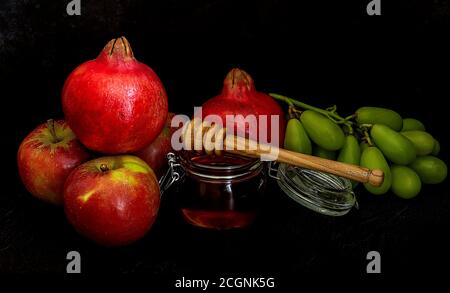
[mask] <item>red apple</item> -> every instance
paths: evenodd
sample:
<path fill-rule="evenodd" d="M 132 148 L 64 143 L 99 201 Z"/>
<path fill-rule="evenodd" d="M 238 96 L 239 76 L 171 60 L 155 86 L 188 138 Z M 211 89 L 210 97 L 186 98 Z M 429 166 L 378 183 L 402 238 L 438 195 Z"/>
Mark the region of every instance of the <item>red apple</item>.
<path fill-rule="evenodd" d="M 156 218 L 160 202 L 160 193 L 157 179 L 150 167 L 142 160 L 134 156 L 124 155 L 125 156 L 104 157 L 89 161 L 79 166 L 69 175 L 64 188 L 64 204 L 67 217 L 69 221 L 79 233 L 101 245 L 110 246 L 126 245 L 143 237 L 153 224 Z"/>
<path fill-rule="evenodd" d="M 177 128 L 171 127 L 171 121 L 175 114 L 169 112 L 165 125 L 161 132 L 154 141 L 147 146 L 134 154 L 145 161 L 155 172 L 158 178 L 164 174 L 165 168 L 167 168 L 167 161 L 166 154 L 173 151 L 171 144 L 171 138 L 176 129 Z"/>
<path fill-rule="evenodd" d="M 47 124 L 42 124 L 35 129 L 24 139 L 19 148 L 17 157 L 18 169 L 21 179 L 28 191 L 36 197 L 45 201 L 56 204 L 61 204 L 63 201 L 63 187 L 66 179 L 71 171 L 89 158 L 89 154 L 80 143 L 73 132 L 64 120 L 54 121 L 49 119 Z"/>

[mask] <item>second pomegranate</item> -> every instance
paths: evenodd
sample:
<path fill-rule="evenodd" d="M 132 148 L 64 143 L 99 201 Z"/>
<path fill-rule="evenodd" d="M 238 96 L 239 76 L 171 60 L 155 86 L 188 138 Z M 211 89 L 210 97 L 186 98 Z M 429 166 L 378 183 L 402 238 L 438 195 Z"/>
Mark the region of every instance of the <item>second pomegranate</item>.
<path fill-rule="evenodd" d="M 222 126 L 226 126 L 228 131 L 232 130 L 239 136 L 246 137 L 264 143 L 268 142 L 277 146 L 284 141 L 284 134 L 285 122 L 283 110 L 271 97 L 264 93 L 256 90 L 252 77 L 245 71 L 234 67 L 226 76 L 221 94 L 210 99 L 203 104 L 202 113 L 204 120 L 208 121 L 211 115 L 217 115 L 222 121 Z M 235 118 L 230 122 L 235 127 L 228 127 L 230 116 Z M 272 123 L 272 118 L 277 118 L 279 123 Z M 266 136 L 264 140 L 262 134 Z"/>

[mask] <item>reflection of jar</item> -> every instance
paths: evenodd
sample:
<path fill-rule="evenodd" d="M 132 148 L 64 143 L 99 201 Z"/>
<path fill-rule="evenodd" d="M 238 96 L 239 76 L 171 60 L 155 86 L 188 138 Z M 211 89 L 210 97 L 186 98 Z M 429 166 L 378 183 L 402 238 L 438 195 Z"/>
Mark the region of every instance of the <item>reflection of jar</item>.
<path fill-rule="evenodd" d="M 252 223 L 256 216 L 265 189 L 266 179 L 262 162 L 258 160 L 240 156 L 228 154 L 222 156 L 206 155 L 200 155 L 195 152 L 183 152 L 180 157 L 180 163 L 185 173 L 177 195 L 183 217 L 190 223 L 196 226 L 217 229 L 227 229 L 245 227 Z"/>

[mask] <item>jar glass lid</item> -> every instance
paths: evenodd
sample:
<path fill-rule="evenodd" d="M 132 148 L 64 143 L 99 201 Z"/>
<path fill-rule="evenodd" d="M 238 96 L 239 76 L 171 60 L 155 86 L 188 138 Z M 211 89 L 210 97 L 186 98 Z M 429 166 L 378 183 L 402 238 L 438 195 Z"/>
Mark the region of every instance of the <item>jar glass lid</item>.
<path fill-rule="evenodd" d="M 291 198 L 297 202 L 310 209 L 325 215 L 335 216 L 346 215 L 356 203 L 355 195 L 352 189 L 352 184 L 350 180 L 330 174 L 306 169 L 282 163 L 278 167 L 276 174 L 278 184 L 283 191 Z"/>

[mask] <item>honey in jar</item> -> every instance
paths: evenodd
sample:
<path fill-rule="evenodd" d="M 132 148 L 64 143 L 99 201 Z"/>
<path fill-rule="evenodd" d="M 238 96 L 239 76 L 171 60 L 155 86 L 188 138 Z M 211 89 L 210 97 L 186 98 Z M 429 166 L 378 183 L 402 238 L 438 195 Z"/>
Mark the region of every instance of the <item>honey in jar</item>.
<path fill-rule="evenodd" d="M 227 153 L 220 156 L 202 154 L 184 151 L 179 158 L 185 173 L 177 195 L 182 215 L 186 221 L 195 226 L 214 229 L 229 229 L 246 227 L 253 222 L 258 212 L 266 186 L 266 179 L 263 164 L 260 160 Z"/>

